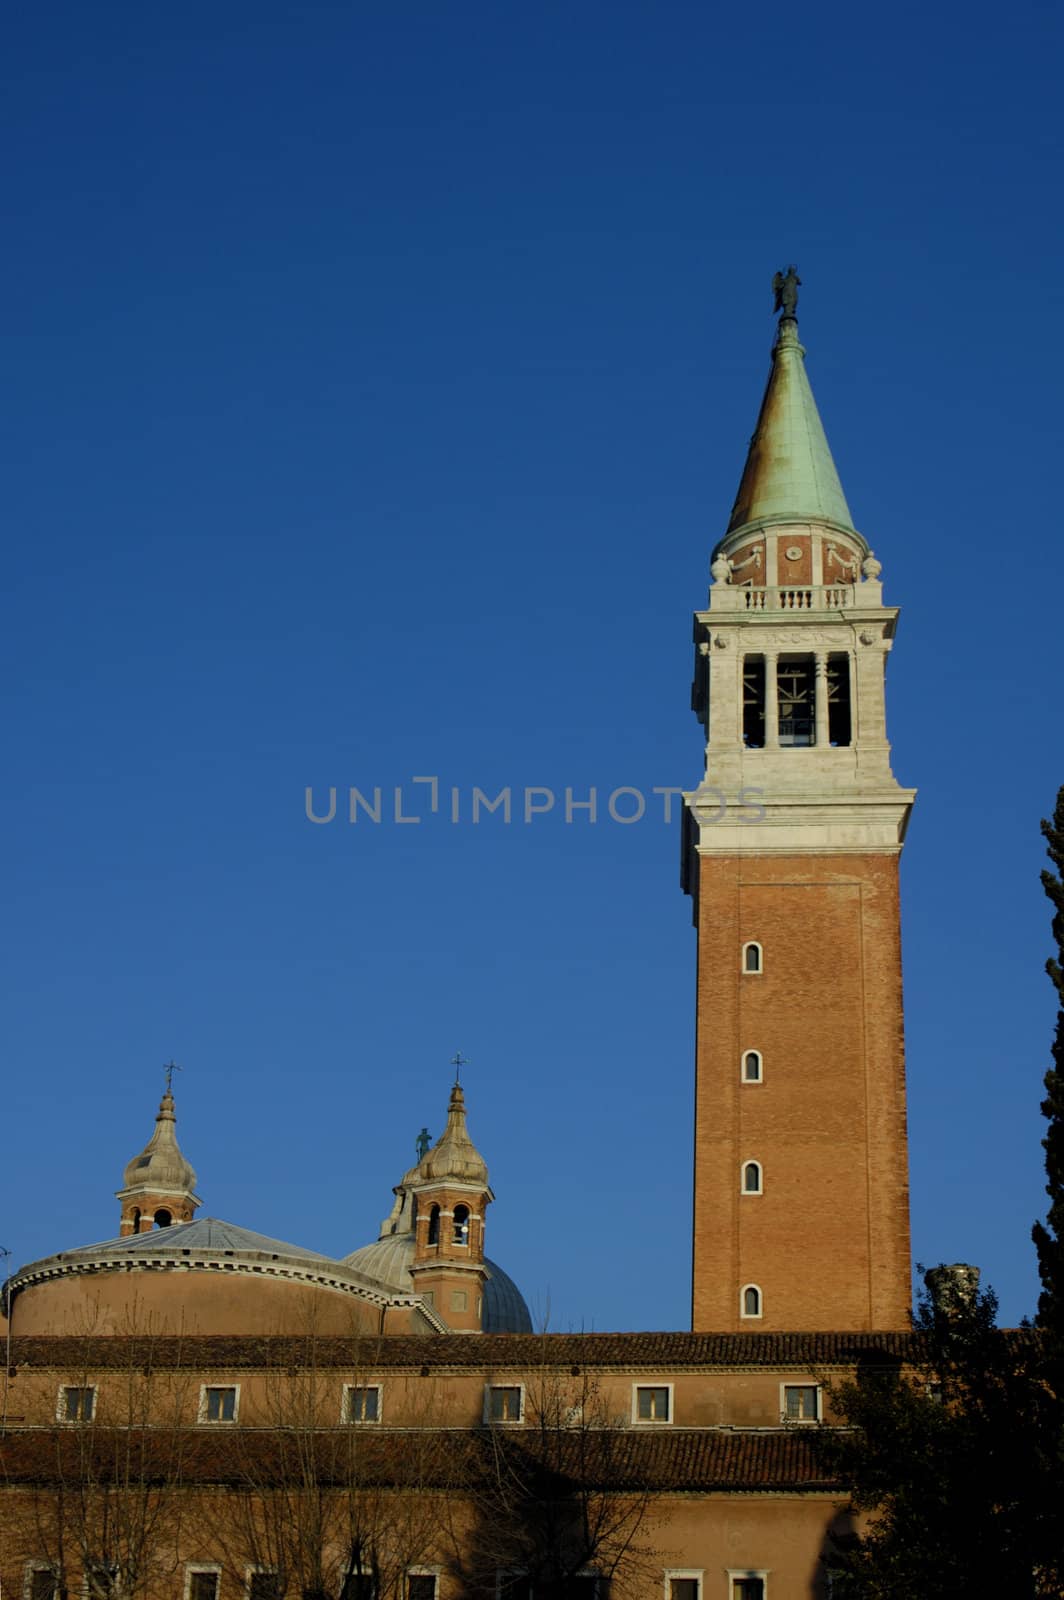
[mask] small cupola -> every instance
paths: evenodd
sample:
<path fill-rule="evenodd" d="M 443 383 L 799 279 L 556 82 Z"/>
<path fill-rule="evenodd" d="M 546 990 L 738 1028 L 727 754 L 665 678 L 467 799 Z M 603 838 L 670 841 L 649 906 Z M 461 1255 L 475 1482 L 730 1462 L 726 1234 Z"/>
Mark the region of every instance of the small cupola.
<path fill-rule="evenodd" d="M 154 1133 L 145 1148 L 126 1165 L 122 1187 L 116 1194 L 121 1203 L 120 1236 L 126 1236 L 149 1231 L 153 1228 L 191 1221 L 200 1201 L 195 1192 L 196 1174 L 177 1143 L 174 1099 L 169 1084 L 161 1100 Z"/>
<path fill-rule="evenodd" d="M 488 1187 L 488 1168 L 474 1145 L 467 1130 L 464 1093 L 457 1080 L 452 1089 L 448 1109 L 447 1124 L 441 1137 L 422 1159 L 418 1170 L 421 1183 L 455 1180 L 460 1183 Z"/>

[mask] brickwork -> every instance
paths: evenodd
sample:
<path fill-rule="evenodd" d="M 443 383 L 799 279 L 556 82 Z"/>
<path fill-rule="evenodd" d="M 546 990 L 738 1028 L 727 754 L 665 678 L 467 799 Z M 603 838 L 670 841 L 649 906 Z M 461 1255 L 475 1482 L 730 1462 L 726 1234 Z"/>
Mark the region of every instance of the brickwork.
<path fill-rule="evenodd" d="M 696 1330 L 762 1329 L 896 1329 L 909 1325 L 910 1285 L 903 1030 L 896 854 L 871 854 L 715 857 L 702 860 L 699 891 L 693 1324 Z M 755 1284 L 761 1292 L 761 1316 L 753 1322 L 741 1316 L 741 1290 Z M 742 945 L 757 940 L 764 951 L 761 973 L 741 972 Z M 761 1164 L 762 1193 L 743 1193 L 741 1169 L 749 1160 Z M 742 1055 L 761 1052 L 761 1081 L 742 1081 Z"/>

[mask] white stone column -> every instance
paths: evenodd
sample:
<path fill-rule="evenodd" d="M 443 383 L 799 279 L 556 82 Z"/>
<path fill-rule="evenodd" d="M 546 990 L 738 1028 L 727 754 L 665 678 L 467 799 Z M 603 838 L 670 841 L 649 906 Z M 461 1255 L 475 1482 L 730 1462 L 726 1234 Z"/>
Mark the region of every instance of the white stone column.
<path fill-rule="evenodd" d="M 778 652 L 774 650 L 764 650 L 765 672 L 765 697 L 764 701 L 765 719 L 765 749 L 779 749 L 778 672 Z"/>
<path fill-rule="evenodd" d="M 827 651 L 818 649 L 815 653 L 815 684 L 814 688 L 815 736 L 815 746 L 826 749 L 830 744 L 828 699 L 827 662 Z"/>

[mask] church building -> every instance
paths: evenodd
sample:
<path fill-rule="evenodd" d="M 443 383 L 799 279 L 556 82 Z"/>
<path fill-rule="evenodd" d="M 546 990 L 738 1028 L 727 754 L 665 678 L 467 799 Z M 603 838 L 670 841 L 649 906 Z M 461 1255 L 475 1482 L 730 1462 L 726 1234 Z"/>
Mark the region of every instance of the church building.
<path fill-rule="evenodd" d="M 832 1535 L 851 1527 L 844 1489 L 828 1477 L 810 1440 L 830 1419 L 830 1387 L 858 1364 L 904 1362 L 910 1349 L 910 1258 L 898 865 L 914 795 L 893 776 L 886 724 L 886 671 L 899 613 L 884 603 L 880 564 L 850 514 L 807 376 L 793 270 L 776 280 L 779 319 L 766 390 L 730 517 L 712 556 L 708 604 L 695 612 L 694 708 L 704 733 L 704 773 L 685 798 L 681 869 L 697 932 L 692 1313 L 690 1332 L 536 1336 L 518 1285 L 487 1254 L 492 1187 L 456 1080 L 442 1133 L 401 1176 L 377 1238 L 336 1259 L 199 1212 L 198 1178 L 179 1144 L 169 1077 L 149 1143 L 123 1169 L 113 1236 L 96 1245 L 73 1242 L 15 1272 L 3 1290 L 10 1331 L 0 1455 L 0 1585 L 27 1600 L 347 1600 L 607 1600 L 787 1600 L 828 1594 Z"/>

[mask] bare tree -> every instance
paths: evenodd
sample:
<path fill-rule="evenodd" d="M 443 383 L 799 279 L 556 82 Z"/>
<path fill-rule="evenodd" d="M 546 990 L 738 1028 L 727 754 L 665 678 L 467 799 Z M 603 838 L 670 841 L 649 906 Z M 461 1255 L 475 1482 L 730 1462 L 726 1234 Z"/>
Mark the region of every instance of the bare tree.
<path fill-rule="evenodd" d="M 7 1437 L 9 1453 L 26 1457 L 14 1509 L 8 1516 L 8 1543 L 43 1572 L 40 1591 L 65 1597 L 73 1588 L 96 1600 L 136 1600 L 155 1591 L 178 1567 L 185 1478 L 197 1443 L 186 1425 L 190 1375 L 182 1364 L 182 1340 L 157 1334 L 149 1318 L 133 1310 L 122 1329 L 106 1338 L 110 1358 L 100 1366 L 100 1341 L 91 1328 L 75 1338 L 73 1356 L 55 1393 L 55 1368 L 28 1398 L 35 1409 L 55 1419 L 47 1429 Z"/>
<path fill-rule="evenodd" d="M 250 1570 L 262 1575 L 253 1587 L 261 1598 L 293 1592 L 308 1600 L 405 1600 L 407 1572 L 437 1560 L 441 1501 L 449 1489 L 455 1455 L 449 1433 L 440 1427 L 433 1386 L 421 1381 L 417 1399 L 408 1402 L 400 1429 L 383 1424 L 379 1388 L 372 1379 L 377 1341 L 354 1338 L 343 1341 L 350 1364 L 339 1367 L 324 1341 L 312 1334 L 277 1342 L 277 1362 L 264 1376 L 261 1397 L 244 1416 L 232 1440 L 229 1492 L 219 1501 L 220 1515 L 211 1531 L 227 1570 L 243 1585 Z"/>
<path fill-rule="evenodd" d="M 487 1385 L 488 1403 L 473 1491 L 474 1512 L 471 1526 L 460 1530 L 452 1545 L 453 1567 L 470 1595 L 494 1595 L 502 1588 L 518 1599 L 531 1590 L 552 1600 L 590 1599 L 612 1585 L 623 1592 L 644 1582 L 661 1569 L 649 1539 L 652 1516 L 651 1492 L 640 1470 L 640 1452 L 624 1417 L 614 1413 L 596 1375 L 579 1366 L 565 1370 L 545 1364 L 518 1386 L 506 1381 Z M 507 1394 L 520 1394 L 520 1427 Z"/>

